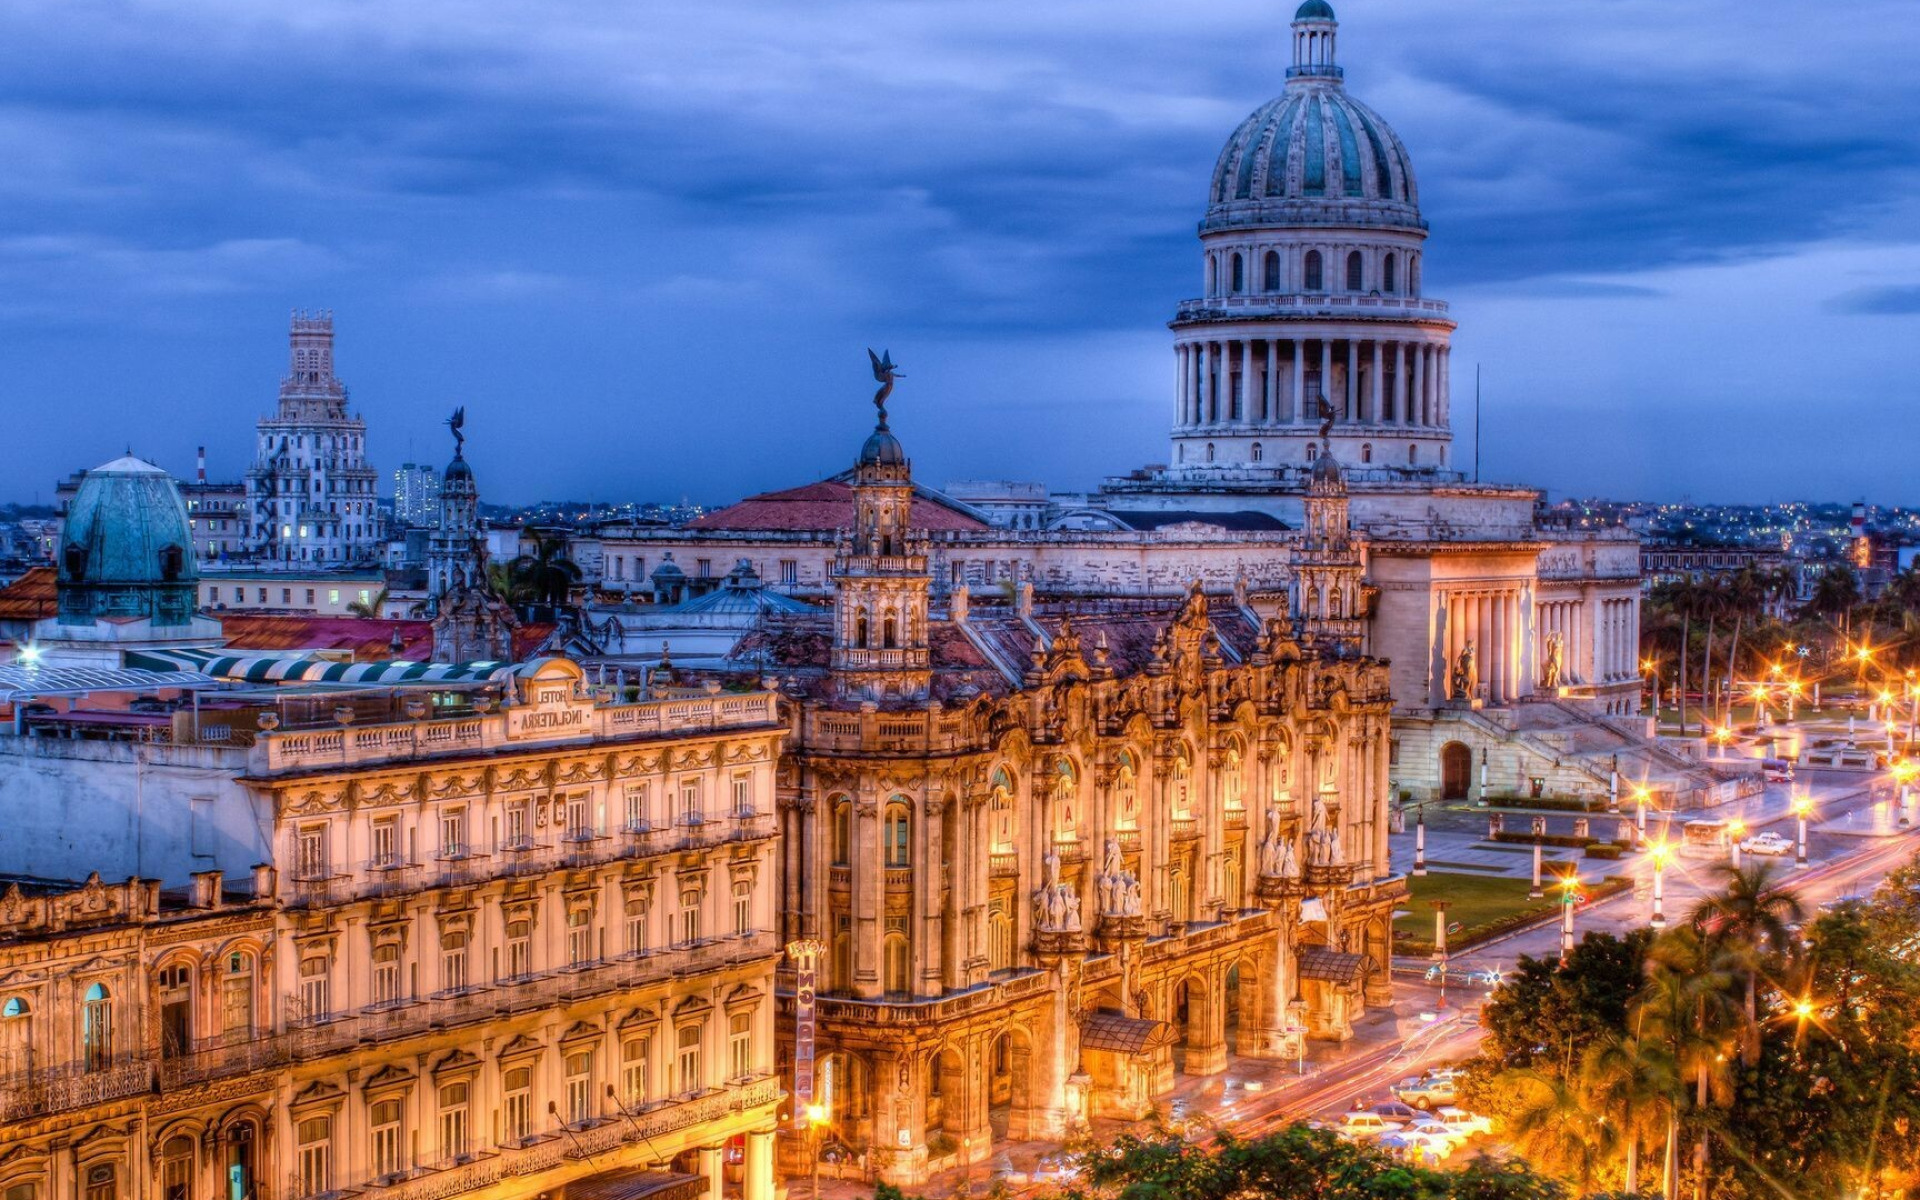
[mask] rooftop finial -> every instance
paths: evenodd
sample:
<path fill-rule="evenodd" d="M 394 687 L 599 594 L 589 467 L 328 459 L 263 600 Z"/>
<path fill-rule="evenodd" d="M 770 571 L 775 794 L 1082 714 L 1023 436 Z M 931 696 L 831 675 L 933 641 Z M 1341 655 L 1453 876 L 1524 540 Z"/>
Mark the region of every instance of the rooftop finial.
<path fill-rule="evenodd" d="M 1288 73 L 1289 79 L 1300 78 L 1339 79 L 1343 73 L 1335 62 L 1335 47 L 1338 23 L 1331 5 L 1325 0 L 1304 0 L 1297 9 L 1293 19 L 1293 64 Z"/>
<path fill-rule="evenodd" d="M 874 402 L 878 411 L 878 428 L 883 430 L 887 428 L 887 417 L 885 404 L 893 389 L 896 378 L 900 373 L 890 359 L 890 350 L 884 351 L 877 357 L 869 347 L 868 352 L 872 365 L 874 377 L 881 385 L 874 397 Z"/>
<path fill-rule="evenodd" d="M 456 443 L 455 458 L 462 457 L 464 440 L 464 405 L 455 409 L 451 417 L 445 422 L 454 436 Z"/>

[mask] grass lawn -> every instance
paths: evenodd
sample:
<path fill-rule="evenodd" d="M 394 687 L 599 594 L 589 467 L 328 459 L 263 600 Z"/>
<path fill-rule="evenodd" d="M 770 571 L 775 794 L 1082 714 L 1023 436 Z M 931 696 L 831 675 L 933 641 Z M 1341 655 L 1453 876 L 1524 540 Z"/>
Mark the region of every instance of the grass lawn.
<path fill-rule="evenodd" d="M 1431 951 L 1435 917 L 1427 902 L 1433 900 L 1448 900 L 1447 920 L 1450 927 L 1457 923 L 1460 930 L 1449 934 L 1449 946 L 1457 949 L 1480 936 L 1511 926 L 1511 921 L 1553 910 L 1556 905 L 1550 877 L 1544 881 L 1550 891 L 1547 897 L 1536 901 L 1528 899 L 1529 883 L 1527 879 L 1452 872 L 1430 871 L 1425 877 L 1410 877 L 1411 895 L 1406 914 L 1395 920 L 1395 931 L 1409 936 L 1396 942 L 1402 951 Z"/>

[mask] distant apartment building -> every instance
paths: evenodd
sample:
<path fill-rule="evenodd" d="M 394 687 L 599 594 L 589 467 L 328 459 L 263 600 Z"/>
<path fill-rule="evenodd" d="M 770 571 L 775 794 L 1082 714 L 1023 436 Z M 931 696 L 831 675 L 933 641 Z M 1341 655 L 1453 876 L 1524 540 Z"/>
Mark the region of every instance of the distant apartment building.
<path fill-rule="evenodd" d="M 440 524 L 441 482 L 438 470 L 431 464 L 404 463 L 394 474 L 393 511 L 394 524 L 399 528 L 436 528 Z"/>
<path fill-rule="evenodd" d="M 201 609 L 276 612 L 334 616 L 352 615 L 360 611 L 353 606 L 371 606 L 387 586 L 385 571 L 378 569 L 327 571 L 278 570 L 264 567 L 224 568 L 203 569 L 199 582 Z"/>

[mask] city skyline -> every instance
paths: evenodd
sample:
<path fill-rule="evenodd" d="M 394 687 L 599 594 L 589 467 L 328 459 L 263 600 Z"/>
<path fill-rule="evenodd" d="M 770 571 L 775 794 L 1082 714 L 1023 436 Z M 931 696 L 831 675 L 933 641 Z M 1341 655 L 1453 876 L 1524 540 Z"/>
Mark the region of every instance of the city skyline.
<path fill-rule="evenodd" d="M 331 307 L 340 323 L 340 363 L 380 470 L 435 457 L 444 412 L 462 402 L 473 412 L 473 459 L 500 501 L 688 495 L 710 503 L 836 471 L 863 418 L 860 349 L 886 343 L 907 369 L 898 412 L 929 483 L 984 474 L 1079 488 L 1165 455 L 1173 304 L 1199 292 L 1192 255 L 1198 179 L 1232 127 L 1283 79 L 1286 11 L 1223 3 L 1210 23 L 1134 7 L 1030 12 L 847 4 L 798 23 L 765 6 L 654 10 L 627 28 L 580 9 L 534 23 L 499 8 L 462 23 L 311 7 L 294 23 L 233 23 L 214 5 L 165 30 L 141 15 L 19 25 L 5 66 L 21 174 L 0 264 L 10 287 L 0 326 L 14 344 L 0 386 L 24 414 L 91 406 L 102 421 L 27 420 L 0 457 L 19 499 L 132 447 L 183 475 L 200 443 L 216 476 L 237 477 L 246 464 L 245 427 L 270 407 L 288 307 Z M 1914 311 L 1904 111 L 1916 107 L 1894 59 L 1912 14 L 1871 3 L 1807 39 L 1804 11 L 1724 5 L 1486 6 L 1471 17 L 1379 2 L 1343 5 L 1343 56 L 1354 92 L 1392 114 L 1419 167 L 1422 205 L 1435 231 L 1429 280 L 1455 306 L 1459 461 L 1471 461 L 1471 364 L 1486 364 L 1483 477 L 1580 494 L 1757 501 L 1825 496 L 1908 503 L 1892 467 L 1909 419 L 1891 403 L 1874 433 L 1782 437 L 1787 422 L 1847 412 L 1849 394 L 1898 397 L 1900 336 Z M 112 68 L 81 83 L 61 66 L 82 55 Z M 1248 54 L 1220 55 L 1218 29 L 1232 27 Z M 1618 438 L 1610 457 L 1566 435 Z M 1015 424 L 1020 437 L 981 439 L 985 424 Z"/>

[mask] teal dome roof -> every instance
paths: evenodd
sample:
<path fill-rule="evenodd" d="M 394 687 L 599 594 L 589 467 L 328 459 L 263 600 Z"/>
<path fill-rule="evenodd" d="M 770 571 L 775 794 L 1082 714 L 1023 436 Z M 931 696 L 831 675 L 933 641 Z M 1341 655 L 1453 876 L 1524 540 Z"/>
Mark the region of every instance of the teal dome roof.
<path fill-rule="evenodd" d="M 88 472 L 76 491 L 63 523 L 57 568 L 60 620 L 85 622 L 94 617 L 151 618 L 162 624 L 183 624 L 191 619 L 198 573 L 188 512 L 176 482 L 159 467 L 129 455 Z"/>
<path fill-rule="evenodd" d="M 1325 0 L 1307 0 L 1298 7 L 1294 17 L 1294 21 L 1320 20 L 1331 21 L 1336 19 L 1331 5 Z"/>
<path fill-rule="evenodd" d="M 1399 138 L 1377 113 L 1352 98 L 1336 80 L 1299 79 L 1282 94 L 1256 110 L 1232 134 L 1215 163 L 1204 229 L 1274 225 L 1345 225 L 1424 229 L 1411 160 Z"/>

